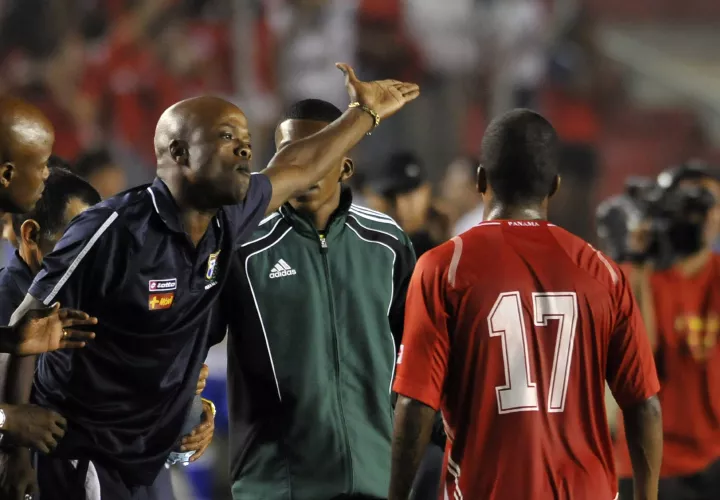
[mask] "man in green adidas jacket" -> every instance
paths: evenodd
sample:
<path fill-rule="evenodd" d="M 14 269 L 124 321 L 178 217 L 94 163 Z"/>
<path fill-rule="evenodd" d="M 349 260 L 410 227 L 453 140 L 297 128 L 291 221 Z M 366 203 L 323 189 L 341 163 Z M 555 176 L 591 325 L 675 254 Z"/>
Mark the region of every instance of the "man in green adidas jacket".
<path fill-rule="evenodd" d="M 314 187 L 262 221 L 254 236 L 239 251 L 224 302 L 230 326 L 228 357 L 232 491 L 234 500 L 286 500 L 385 499 L 389 485 L 392 422 L 391 385 L 403 323 L 406 288 L 416 260 L 409 238 L 389 216 L 353 204 L 350 190 L 342 184 L 354 171 L 349 158 L 338 158 L 338 167 Z M 322 129 L 342 113 L 334 105 L 318 100 L 307 100 L 294 104 L 276 130 L 277 149 Z"/>

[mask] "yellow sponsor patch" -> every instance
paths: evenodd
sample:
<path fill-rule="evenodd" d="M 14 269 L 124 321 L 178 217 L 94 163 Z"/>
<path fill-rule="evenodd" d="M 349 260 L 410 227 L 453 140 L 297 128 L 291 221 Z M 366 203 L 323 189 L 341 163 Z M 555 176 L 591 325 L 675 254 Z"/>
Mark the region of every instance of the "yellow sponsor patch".
<path fill-rule="evenodd" d="M 149 297 L 149 310 L 155 310 L 168 309 L 172 306 L 174 298 L 174 293 L 162 293 L 160 294 L 151 294 Z"/>

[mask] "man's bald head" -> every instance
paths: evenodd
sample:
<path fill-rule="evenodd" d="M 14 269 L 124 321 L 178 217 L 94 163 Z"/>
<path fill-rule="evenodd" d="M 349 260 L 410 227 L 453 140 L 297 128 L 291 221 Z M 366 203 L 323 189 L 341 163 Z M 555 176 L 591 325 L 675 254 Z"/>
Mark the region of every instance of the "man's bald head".
<path fill-rule="evenodd" d="M 249 163 L 251 157 L 250 136 L 246 117 L 238 107 L 223 99 L 211 96 L 202 96 L 181 101 L 167 109 L 161 116 L 157 124 L 154 141 L 159 177 L 164 180 L 175 197 L 203 209 L 214 209 L 226 204 L 238 203 L 244 199 L 249 183 L 250 170 Z"/>
<path fill-rule="evenodd" d="M 22 100 L 8 96 L 0 96 L 0 162 L 12 162 L 18 148 L 54 140 L 54 128 L 45 115 L 36 107 Z"/>
<path fill-rule="evenodd" d="M 4 95 L 0 100 L 0 211 L 19 213 L 30 211 L 41 196 L 45 180 L 48 175 L 47 162 L 51 154 L 54 141 L 54 130 L 51 123 L 38 108 L 22 100 Z"/>
<path fill-rule="evenodd" d="M 194 137 L 201 135 L 209 128 L 213 127 L 220 117 L 230 114 L 240 115 L 245 119 L 243 112 L 235 105 L 221 98 L 212 96 L 200 96 L 181 101 L 173 105 L 164 111 L 157 123 L 154 141 L 155 149 L 158 160 L 164 155 L 168 154 L 171 141 L 178 140 L 191 143 Z"/>

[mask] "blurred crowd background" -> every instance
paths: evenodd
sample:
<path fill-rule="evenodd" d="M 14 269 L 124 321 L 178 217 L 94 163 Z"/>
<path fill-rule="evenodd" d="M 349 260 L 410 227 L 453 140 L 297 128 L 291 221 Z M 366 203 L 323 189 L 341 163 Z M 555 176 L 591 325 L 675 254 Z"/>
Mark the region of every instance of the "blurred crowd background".
<path fill-rule="evenodd" d="M 343 108 L 348 102 L 336 61 L 352 64 L 362 79 L 394 78 L 420 82 L 422 97 L 379 128 L 354 151 L 358 174 L 353 179 L 356 196 L 369 206 L 392 214 L 411 235 L 420 252 L 477 223 L 483 216 L 473 184 L 480 139 L 489 117 L 513 107 L 530 107 L 547 115 L 561 135 L 563 186 L 553 206 L 551 219 L 589 241 L 595 240 L 594 214 L 598 201 L 618 191 L 629 174 L 650 175 L 691 157 L 720 162 L 720 85 L 720 2 L 714 0 L 309 0 L 0 0 L 0 93 L 12 93 L 38 105 L 56 126 L 55 153 L 77 172 L 89 179 L 105 197 L 153 178 L 154 160 L 152 141 L 156 119 L 174 101 L 200 94 L 217 94 L 237 103 L 247 113 L 253 137 L 254 168 L 260 170 L 274 153 L 273 130 L 284 107 L 308 96 L 325 99 Z M 216 444 L 203 460 L 177 474 L 178 499 L 225 499 L 229 491 L 223 435 L 227 428 L 224 412 L 224 349 L 222 345 L 211 354 L 211 392 L 220 409 Z"/>

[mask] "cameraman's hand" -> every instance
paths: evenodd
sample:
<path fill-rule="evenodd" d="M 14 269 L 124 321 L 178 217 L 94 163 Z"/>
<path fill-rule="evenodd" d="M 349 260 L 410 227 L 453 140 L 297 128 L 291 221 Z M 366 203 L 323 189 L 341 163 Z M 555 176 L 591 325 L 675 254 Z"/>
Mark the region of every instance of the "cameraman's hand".
<path fill-rule="evenodd" d="M 18 448 L 7 454 L 7 461 L 0 475 L 0 498 L 10 500 L 24 500 L 28 494 L 34 497 L 38 493 L 38 489 L 36 473 L 32 465 L 30 451 L 26 448 Z"/>
<path fill-rule="evenodd" d="M 12 444 L 21 447 L 26 447 L 35 449 L 42 453 L 47 454 L 56 448 L 59 441 L 64 435 L 67 424 L 66 420 L 56 412 L 34 405 L 28 404 L 24 405 L 9 405 L 5 407 L 6 420 L 3 431 Z"/>
<path fill-rule="evenodd" d="M 345 83 L 352 103 L 356 101 L 374 111 L 382 119 L 391 116 L 406 104 L 419 96 L 420 92 L 418 85 L 394 80 L 384 80 L 365 82 L 359 80 L 350 66 L 339 62 L 336 66 L 345 74 Z"/>

